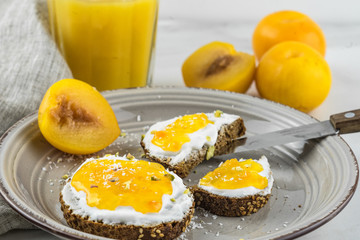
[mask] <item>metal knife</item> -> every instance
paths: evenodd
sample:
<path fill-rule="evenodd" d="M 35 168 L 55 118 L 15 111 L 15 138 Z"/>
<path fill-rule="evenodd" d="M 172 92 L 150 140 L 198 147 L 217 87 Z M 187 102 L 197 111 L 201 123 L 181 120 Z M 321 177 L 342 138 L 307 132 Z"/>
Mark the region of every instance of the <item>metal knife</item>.
<path fill-rule="evenodd" d="M 246 137 L 237 138 L 233 140 L 233 143 L 236 148 L 236 152 L 248 151 L 273 146 L 300 141 L 312 139 L 319 138 L 331 135 L 340 134 L 351 133 L 360 131 L 360 109 L 331 115 L 329 120 L 311 124 L 299 126 L 273 132 Z M 221 157 L 225 157 L 227 155 L 234 155 L 232 154 L 221 155 Z"/>

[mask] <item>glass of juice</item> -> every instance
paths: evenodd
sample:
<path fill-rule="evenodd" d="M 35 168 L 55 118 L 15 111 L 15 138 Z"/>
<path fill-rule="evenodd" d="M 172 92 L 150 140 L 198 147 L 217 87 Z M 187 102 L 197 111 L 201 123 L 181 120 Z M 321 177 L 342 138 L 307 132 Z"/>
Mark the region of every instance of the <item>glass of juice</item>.
<path fill-rule="evenodd" d="M 49 13 L 50 28 L 58 47 L 63 55 L 71 70 L 74 78 L 85 81 L 95 87 L 100 91 L 122 88 L 143 87 L 151 84 L 156 34 L 158 8 L 159 0 L 47 0 Z"/>

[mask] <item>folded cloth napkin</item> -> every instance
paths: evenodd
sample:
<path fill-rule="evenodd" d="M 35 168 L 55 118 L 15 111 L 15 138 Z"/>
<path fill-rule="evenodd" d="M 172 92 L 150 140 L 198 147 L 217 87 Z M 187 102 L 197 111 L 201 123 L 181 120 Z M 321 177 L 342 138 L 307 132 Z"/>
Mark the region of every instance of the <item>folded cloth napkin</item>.
<path fill-rule="evenodd" d="M 67 78 L 71 77 L 71 72 L 63 59 L 50 35 L 48 24 L 48 20 L 46 0 L 1 0 L 0 3 L 0 110 L 0 136 L 13 124 L 29 113 L 36 111 L 46 90 L 55 82 L 63 78 Z M 9 207 L 2 197 L 0 197 L 0 235 L 14 228 L 30 229 L 34 227 Z"/>

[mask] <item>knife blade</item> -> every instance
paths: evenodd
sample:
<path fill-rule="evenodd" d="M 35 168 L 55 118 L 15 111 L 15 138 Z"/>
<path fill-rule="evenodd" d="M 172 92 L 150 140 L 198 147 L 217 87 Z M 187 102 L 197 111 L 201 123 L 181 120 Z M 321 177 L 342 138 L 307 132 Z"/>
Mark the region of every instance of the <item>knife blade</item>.
<path fill-rule="evenodd" d="M 333 126 L 329 120 L 323 122 L 300 126 L 277 131 L 248 137 L 244 137 L 233 140 L 235 146 L 238 147 L 237 150 L 253 150 L 278 145 L 282 145 L 288 143 L 312 139 L 336 134 L 337 130 Z"/>
<path fill-rule="evenodd" d="M 360 109 L 331 115 L 329 120 L 285 129 L 277 131 L 251 136 L 238 138 L 233 140 L 233 143 L 236 148 L 236 152 L 248 151 L 263 148 L 295 142 L 324 137 L 331 135 L 358 132 L 360 131 Z M 227 156 L 233 156 L 234 152 L 230 154 L 220 155 L 222 158 Z"/>

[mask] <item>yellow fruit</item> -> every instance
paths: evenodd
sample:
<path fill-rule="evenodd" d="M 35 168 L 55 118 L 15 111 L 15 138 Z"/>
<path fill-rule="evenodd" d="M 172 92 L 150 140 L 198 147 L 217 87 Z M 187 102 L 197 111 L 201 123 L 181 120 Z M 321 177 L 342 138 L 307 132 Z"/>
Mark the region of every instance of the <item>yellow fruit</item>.
<path fill-rule="evenodd" d="M 276 45 L 265 53 L 258 66 L 255 82 L 260 95 L 265 98 L 274 101 L 290 106 L 304 112 L 308 112 L 319 106 L 326 98 L 330 90 L 331 84 L 331 71 L 326 61 L 317 51 L 305 44 L 299 42 L 287 41 Z"/>
<path fill-rule="evenodd" d="M 84 82 L 73 79 L 64 79 L 55 83 L 49 88 L 44 96 L 39 108 L 38 115 L 38 122 L 40 130 L 46 140 L 56 148 L 65 152 L 73 154 L 88 154 L 96 152 L 110 145 L 120 134 L 120 130 L 114 113 L 111 107 L 106 100 L 95 88 Z"/>
<path fill-rule="evenodd" d="M 182 74 L 186 86 L 191 87 L 209 88 L 239 92 L 240 93 L 245 93 L 248 89 L 253 79 L 255 71 L 255 57 L 251 55 L 241 52 L 237 52 L 231 44 L 220 42 L 211 42 L 196 51 L 186 59 L 182 67 Z"/>
<path fill-rule="evenodd" d="M 264 53 L 273 46 L 284 41 L 297 41 L 302 42 L 310 46 L 319 51 L 322 56 L 325 56 L 326 46 L 325 37 L 321 29 L 311 18 L 304 14 L 296 11 L 280 11 L 268 15 L 259 22 L 254 31 L 252 39 L 253 50 L 258 60 L 260 60 Z"/>

